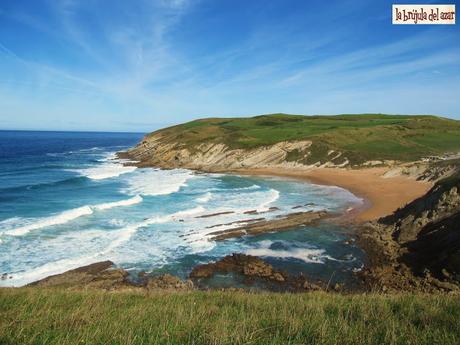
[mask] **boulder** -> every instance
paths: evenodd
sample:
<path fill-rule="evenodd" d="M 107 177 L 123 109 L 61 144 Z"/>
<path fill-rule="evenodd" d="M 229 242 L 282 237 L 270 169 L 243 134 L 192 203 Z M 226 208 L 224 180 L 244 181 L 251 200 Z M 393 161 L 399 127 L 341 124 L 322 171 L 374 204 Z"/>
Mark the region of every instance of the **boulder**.
<path fill-rule="evenodd" d="M 184 281 L 177 277 L 169 274 L 166 274 L 155 277 L 149 279 L 146 286 L 149 291 L 162 290 L 189 290 L 193 289 L 193 281 L 189 280 Z"/>

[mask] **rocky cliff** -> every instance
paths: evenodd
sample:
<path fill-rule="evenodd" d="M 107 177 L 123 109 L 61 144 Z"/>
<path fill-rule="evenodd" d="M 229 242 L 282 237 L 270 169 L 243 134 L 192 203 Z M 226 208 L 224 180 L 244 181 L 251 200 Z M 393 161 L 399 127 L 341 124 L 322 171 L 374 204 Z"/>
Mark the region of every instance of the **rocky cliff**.
<path fill-rule="evenodd" d="M 165 168 L 184 168 L 208 171 L 221 171 L 248 168 L 286 167 L 290 168 L 324 166 L 346 167 L 349 163 L 347 157 L 342 157 L 342 153 L 333 151 L 326 152 L 327 159 L 315 157 L 316 148 L 311 141 L 285 141 L 270 145 L 247 149 L 234 149 L 223 143 L 202 143 L 191 147 L 177 142 L 171 141 L 159 134 L 143 141 L 134 148 L 120 155 L 138 161 L 141 167 L 151 166 Z"/>
<path fill-rule="evenodd" d="M 302 169 L 316 167 L 346 167 L 357 168 L 383 166 L 391 168 L 387 175 L 409 175 L 416 178 L 437 180 L 449 171 L 449 165 L 441 166 L 435 163 L 460 157 L 460 122 L 429 116 L 396 116 L 372 114 L 329 116 L 298 116 L 281 114 L 255 116 L 251 118 L 201 119 L 158 130 L 146 135 L 140 143 L 132 149 L 120 154 L 120 157 L 136 160 L 141 167 L 186 168 L 207 171 L 220 171 L 253 168 L 298 168 Z M 454 138 L 446 143 L 446 136 Z"/>
<path fill-rule="evenodd" d="M 440 181 L 425 195 L 392 214 L 375 222 L 367 224 L 362 230 L 361 241 L 369 254 L 371 261 L 371 270 L 367 272 L 369 280 L 377 285 L 403 289 L 421 288 L 428 290 L 432 289 L 459 290 L 456 286 L 460 284 L 460 171 L 447 178 Z"/>

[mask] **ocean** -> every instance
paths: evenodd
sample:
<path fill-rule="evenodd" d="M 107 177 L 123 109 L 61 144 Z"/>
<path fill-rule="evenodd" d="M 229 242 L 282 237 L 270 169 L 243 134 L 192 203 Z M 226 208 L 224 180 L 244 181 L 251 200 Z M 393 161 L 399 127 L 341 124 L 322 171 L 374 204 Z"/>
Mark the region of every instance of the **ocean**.
<path fill-rule="evenodd" d="M 357 207 L 362 201 L 346 190 L 337 187 L 323 186 L 281 178 L 199 173 L 183 169 L 167 170 L 126 166 L 114 154 L 135 145 L 144 135 L 136 133 L 0 131 L 0 276 L 0 286 L 22 286 L 45 277 L 99 261 L 110 260 L 130 273 L 134 279 L 140 271 L 153 274 L 170 273 L 185 279 L 195 265 L 210 262 L 232 253 L 246 253 L 262 257 L 278 269 L 297 274 L 301 272 L 310 278 L 333 282 L 353 279 L 353 272 L 361 268 L 364 260 L 363 252 L 350 239 L 353 230 L 325 221 L 316 226 L 303 226 L 287 231 L 215 242 L 210 239 L 209 233 L 236 225 L 224 225 L 235 221 L 261 217 L 270 218 L 297 211 L 324 210 L 331 212 L 344 212 L 351 207 Z M 209 282 L 210 286 L 236 286 L 239 282 L 221 278 Z M 222 212 L 234 212 L 205 218 L 198 217 Z M 244 213 L 252 210 L 266 213 L 255 215 Z M 271 206 L 279 209 L 273 212 L 267 212 Z"/>

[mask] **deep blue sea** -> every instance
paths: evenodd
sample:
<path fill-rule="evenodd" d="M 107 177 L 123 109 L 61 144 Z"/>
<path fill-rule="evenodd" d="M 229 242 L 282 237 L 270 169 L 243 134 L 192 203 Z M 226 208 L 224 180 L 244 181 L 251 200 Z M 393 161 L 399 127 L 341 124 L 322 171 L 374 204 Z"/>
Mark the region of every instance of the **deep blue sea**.
<path fill-rule="evenodd" d="M 291 212 L 322 209 L 334 212 L 344 212 L 362 201 L 344 189 L 277 178 L 248 177 L 220 174 L 200 174 L 187 170 L 138 169 L 124 165 L 115 156 L 115 152 L 131 147 L 141 139 L 144 134 L 124 133 L 1 131 L 0 131 L 0 273 L 4 279 L 0 280 L 0 286 L 20 286 L 48 276 L 102 260 L 111 260 L 134 275 L 142 270 L 149 273 L 169 272 L 185 278 L 195 264 L 210 262 L 233 252 L 246 253 L 263 257 L 276 267 L 294 273 L 302 272 L 310 277 L 330 281 L 351 279 L 353 271 L 362 267 L 362 251 L 349 241 L 350 230 L 326 222 L 314 227 L 305 226 L 288 231 L 216 242 L 209 239 L 211 232 L 233 227 L 238 224 L 224 225 L 235 221 L 261 217 L 270 218 Z M 204 218 L 198 216 L 230 211 L 234 213 Z M 244 214 L 251 209 L 266 213 L 256 215 Z M 266 212 L 271 207 L 278 207 L 278 211 Z"/>

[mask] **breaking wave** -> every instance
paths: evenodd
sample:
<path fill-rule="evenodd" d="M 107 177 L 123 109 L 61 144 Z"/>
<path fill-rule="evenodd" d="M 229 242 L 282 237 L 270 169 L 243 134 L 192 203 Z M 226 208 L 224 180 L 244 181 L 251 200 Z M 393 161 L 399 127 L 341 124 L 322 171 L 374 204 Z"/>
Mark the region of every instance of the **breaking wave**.
<path fill-rule="evenodd" d="M 89 215 L 93 213 L 92 207 L 86 205 L 81 207 L 65 211 L 57 215 L 41 219 L 32 223 L 9 230 L 3 232 L 3 234 L 14 236 L 21 236 L 26 234 L 31 231 L 51 226 L 63 224 L 82 216 Z M 32 222 L 29 219 L 28 222 Z"/>
<path fill-rule="evenodd" d="M 274 189 L 270 189 L 268 199 L 261 204 L 257 209 L 259 212 L 263 212 L 268 211 L 271 204 L 278 200 L 280 196 L 280 192 Z"/>
<path fill-rule="evenodd" d="M 200 206 L 193 208 L 180 211 L 167 215 L 148 218 L 142 222 L 130 225 L 111 233 L 115 239 L 104 248 L 94 254 L 59 260 L 47 263 L 41 266 L 25 272 L 11 274 L 12 278 L 5 283 L 2 283 L 2 286 L 21 286 L 54 274 L 59 274 L 72 269 L 107 259 L 109 254 L 115 249 L 130 240 L 133 235 L 140 229 L 154 224 L 163 223 L 181 218 L 193 216 L 201 213 L 205 211 L 204 207 Z"/>
<path fill-rule="evenodd" d="M 143 199 L 140 195 L 137 195 L 129 199 L 118 201 L 106 203 L 104 203 L 97 205 L 93 206 L 94 209 L 99 210 L 104 210 L 114 208 L 112 207 L 128 206 L 140 203 L 144 200 Z"/>
<path fill-rule="evenodd" d="M 89 168 L 76 171 L 81 174 L 81 175 L 93 180 L 101 180 L 120 176 L 120 175 L 132 172 L 138 169 L 134 166 L 123 166 L 122 164 L 112 163 L 105 163 L 105 164 L 93 168 Z"/>
<path fill-rule="evenodd" d="M 212 197 L 212 193 L 211 192 L 207 192 L 207 193 L 200 197 L 196 198 L 196 201 L 200 203 L 206 203 L 210 201 Z"/>
<path fill-rule="evenodd" d="M 321 249 L 302 248 L 276 249 L 271 249 L 271 247 L 274 242 L 268 240 L 266 241 L 261 241 L 258 248 L 248 249 L 245 254 L 256 256 L 265 257 L 271 257 L 285 259 L 292 259 L 292 258 L 304 261 L 306 263 L 310 263 L 323 264 L 325 259 L 335 260 L 328 255 L 325 255 L 325 250 Z"/>
<path fill-rule="evenodd" d="M 129 199 L 114 202 L 104 203 L 96 205 L 87 205 L 62 212 L 56 215 L 37 220 L 31 219 L 24 219 L 16 217 L 0 222 L 1 228 L 7 228 L 7 230 L 2 232 L 3 235 L 18 236 L 25 235 L 31 231 L 47 227 L 64 224 L 80 217 L 93 214 L 94 210 L 105 210 L 117 207 L 134 205 L 143 201 L 141 196 L 138 195 Z M 19 223 L 26 224 L 18 227 L 13 227 Z"/>
<path fill-rule="evenodd" d="M 179 169 L 171 170 L 159 170 L 147 169 L 139 172 L 128 179 L 128 187 L 123 191 L 126 193 L 131 195 L 136 194 L 153 196 L 162 195 L 166 195 L 178 192 L 180 188 L 186 186 L 187 181 L 194 176 L 191 171 Z"/>

